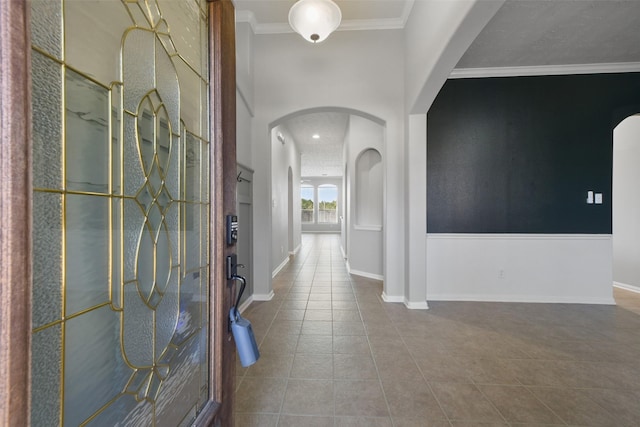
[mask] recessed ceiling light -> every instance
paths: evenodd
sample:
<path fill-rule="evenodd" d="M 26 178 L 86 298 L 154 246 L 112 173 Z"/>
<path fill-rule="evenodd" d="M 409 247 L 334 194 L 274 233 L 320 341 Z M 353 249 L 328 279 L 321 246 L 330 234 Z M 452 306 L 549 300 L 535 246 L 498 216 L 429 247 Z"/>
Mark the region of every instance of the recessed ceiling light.
<path fill-rule="evenodd" d="M 319 139 L 320 137 L 320 135 L 318 134 L 313 134 L 312 137 L 314 139 Z"/>

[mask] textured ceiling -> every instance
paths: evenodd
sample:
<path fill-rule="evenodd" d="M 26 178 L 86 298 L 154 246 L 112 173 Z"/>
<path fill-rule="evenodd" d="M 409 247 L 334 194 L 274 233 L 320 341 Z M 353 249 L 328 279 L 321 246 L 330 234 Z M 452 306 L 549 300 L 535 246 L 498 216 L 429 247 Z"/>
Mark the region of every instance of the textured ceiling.
<path fill-rule="evenodd" d="M 305 177 L 328 176 L 343 176 L 342 156 L 344 140 L 349 118 L 349 114 L 336 112 L 318 112 L 298 116 L 288 120 L 282 124 L 292 136 L 301 153 L 301 176 Z M 311 137 L 316 133 L 321 137 L 315 140 Z"/>
<path fill-rule="evenodd" d="M 640 62 L 640 1 L 636 0 L 507 0 L 501 8 L 478 36 L 458 63 L 456 68 L 515 67 L 525 66 L 590 64 Z"/>

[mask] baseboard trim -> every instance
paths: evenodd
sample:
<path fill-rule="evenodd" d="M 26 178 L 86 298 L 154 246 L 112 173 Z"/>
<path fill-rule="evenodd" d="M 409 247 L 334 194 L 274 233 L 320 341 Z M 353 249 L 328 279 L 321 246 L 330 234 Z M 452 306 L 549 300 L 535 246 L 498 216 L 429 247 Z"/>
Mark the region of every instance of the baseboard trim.
<path fill-rule="evenodd" d="M 377 280 L 383 281 L 383 277 L 382 275 L 374 274 L 357 270 L 354 270 L 348 267 L 348 271 L 350 274 L 359 276 L 372 279 Z"/>
<path fill-rule="evenodd" d="M 253 300 L 253 295 L 250 295 L 238 308 L 238 309 L 241 315 L 249 306 L 250 306 L 254 299 Z"/>
<path fill-rule="evenodd" d="M 268 301 L 272 300 L 275 295 L 275 294 L 272 289 L 269 294 L 260 294 L 254 293 L 252 296 L 253 301 Z"/>
<path fill-rule="evenodd" d="M 392 296 L 388 295 L 384 292 L 382 292 L 381 297 L 384 302 L 393 303 L 404 303 L 405 301 L 404 296 Z"/>
<path fill-rule="evenodd" d="M 613 282 L 613 286 L 618 288 L 627 290 L 632 292 L 639 293 L 640 293 L 640 287 L 635 286 L 626 284 L 624 283 L 617 282 Z"/>
<path fill-rule="evenodd" d="M 544 296 L 530 296 L 508 295 L 492 295 L 448 294 L 428 294 L 427 297 L 429 301 L 449 301 L 472 302 L 496 302 L 519 303 L 552 303 L 577 304 L 615 305 L 614 297 L 607 298 L 564 297 Z"/>
<path fill-rule="evenodd" d="M 289 252 L 290 257 L 291 256 L 295 256 L 298 253 L 301 248 L 301 244 L 299 244 L 294 250 Z"/>
<path fill-rule="evenodd" d="M 428 310 L 429 308 L 427 301 L 412 302 L 407 300 L 404 300 L 404 304 L 408 309 L 415 310 Z"/>
<path fill-rule="evenodd" d="M 290 259 L 288 255 L 283 261 L 272 273 L 272 278 L 276 278 L 275 277 L 286 265 L 289 261 Z"/>

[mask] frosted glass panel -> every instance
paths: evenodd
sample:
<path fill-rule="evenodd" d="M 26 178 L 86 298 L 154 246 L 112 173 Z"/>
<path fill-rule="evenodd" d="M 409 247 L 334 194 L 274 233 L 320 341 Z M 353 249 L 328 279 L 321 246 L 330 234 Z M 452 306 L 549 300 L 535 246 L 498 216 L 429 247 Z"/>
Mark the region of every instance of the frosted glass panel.
<path fill-rule="evenodd" d="M 200 141 L 187 132 L 186 139 L 186 163 L 185 172 L 186 192 L 185 199 L 189 201 L 199 201 L 201 195 L 200 188 L 200 166 L 201 168 L 200 160 L 201 154 Z"/>
<path fill-rule="evenodd" d="M 97 85 L 86 78 L 67 69 L 65 86 L 66 96 L 66 173 L 67 189 L 71 190 L 98 193 L 109 193 L 109 158 L 110 154 L 109 133 L 109 95 L 106 89 Z"/>
<path fill-rule="evenodd" d="M 33 327 L 37 328 L 61 318 L 62 314 L 62 279 L 61 274 L 62 246 L 61 242 L 62 234 L 62 199 L 60 194 L 35 192 L 33 196 L 33 286 L 32 293 L 33 315 Z"/>
<path fill-rule="evenodd" d="M 32 357 L 31 422 L 32 426 L 44 426 L 51 425 L 52 420 L 59 420 L 60 409 L 59 398 L 60 392 L 62 347 L 61 338 L 61 325 L 56 325 L 33 334 L 31 343 Z"/>
<path fill-rule="evenodd" d="M 66 286 L 66 313 L 75 313 L 109 301 L 109 237 L 110 233 L 109 224 L 109 198 L 103 197 L 69 194 L 66 201 L 66 245 L 67 249 L 66 264 L 67 281 Z"/>
<path fill-rule="evenodd" d="M 119 57 L 122 41 L 122 36 L 126 29 L 134 25 L 125 8 L 117 1 L 91 1 L 89 8 L 86 1 L 64 0 L 65 23 L 66 61 L 76 69 L 80 70 L 106 85 L 114 81 L 120 81 L 119 66 Z"/>
<path fill-rule="evenodd" d="M 128 33 L 124 43 L 124 65 L 123 69 L 124 73 L 124 108 L 129 111 L 134 112 L 138 110 L 139 103 L 151 89 L 155 88 L 154 81 L 154 73 L 155 39 L 154 35 L 151 31 L 133 30 Z"/>
<path fill-rule="evenodd" d="M 124 299 L 125 305 L 124 316 L 124 325 L 123 348 L 126 358 L 133 367 L 138 368 L 150 368 L 153 364 L 153 309 L 150 307 L 140 298 L 139 291 L 135 283 L 125 285 Z"/>
<path fill-rule="evenodd" d="M 153 424 L 153 409 L 154 405 L 146 401 L 137 402 L 134 395 L 122 395 L 95 418 L 87 424 L 87 427 L 124 426 L 149 426 Z"/>
<path fill-rule="evenodd" d="M 62 46 L 62 0 L 31 0 L 31 26 L 32 44 L 53 56 L 57 58 L 61 58 Z"/>
<path fill-rule="evenodd" d="M 185 224 L 186 252 L 185 254 L 186 270 L 191 271 L 200 266 L 200 204 L 185 203 Z"/>
<path fill-rule="evenodd" d="M 133 371 L 125 364 L 120 352 L 120 314 L 106 307 L 92 311 L 67 321 L 65 331 L 65 370 L 64 374 L 65 388 L 64 399 L 65 425 L 72 426 L 77 426 L 110 400 L 117 396 L 124 388 Z"/>
<path fill-rule="evenodd" d="M 62 78 L 61 65 L 37 52 L 32 51 L 32 95 L 33 149 L 33 186 L 37 188 L 58 189 L 62 188 L 62 168 L 61 164 L 62 142 Z"/>
<path fill-rule="evenodd" d="M 33 325 L 38 329 L 33 338 L 33 418 L 35 425 L 57 425 L 60 419 L 65 426 L 175 426 L 192 422 L 206 402 L 209 391 L 208 269 L 208 227 L 209 195 L 208 168 L 209 163 L 206 4 L 197 0 L 138 0 L 120 1 L 34 0 L 32 16 L 41 28 L 34 29 L 33 74 L 34 196 Z M 36 49 L 54 50 L 57 42 L 61 64 L 39 53 Z M 64 32 L 53 23 L 61 17 L 64 10 Z"/>
<path fill-rule="evenodd" d="M 383 197 L 382 166 L 382 159 L 380 153 L 374 149 L 368 149 L 360 154 L 356 161 L 356 224 L 362 226 L 373 226 L 377 227 L 382 226 Z"/>

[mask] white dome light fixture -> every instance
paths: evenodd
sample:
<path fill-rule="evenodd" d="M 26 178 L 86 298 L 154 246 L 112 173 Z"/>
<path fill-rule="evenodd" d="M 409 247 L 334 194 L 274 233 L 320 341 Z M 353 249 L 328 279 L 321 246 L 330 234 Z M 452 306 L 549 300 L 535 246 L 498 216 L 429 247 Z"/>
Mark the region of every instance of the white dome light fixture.
<path fill-rule="evenodd" d="M 321 42 L 327 38 L 331 33 L 337 29 L 340 24 L 342 16 L 341 11 L 337 4 L 330 0 L 299 0 L 290 9 L 288 18 L 290 26 L 306 40 L 313 43 Z"/>

